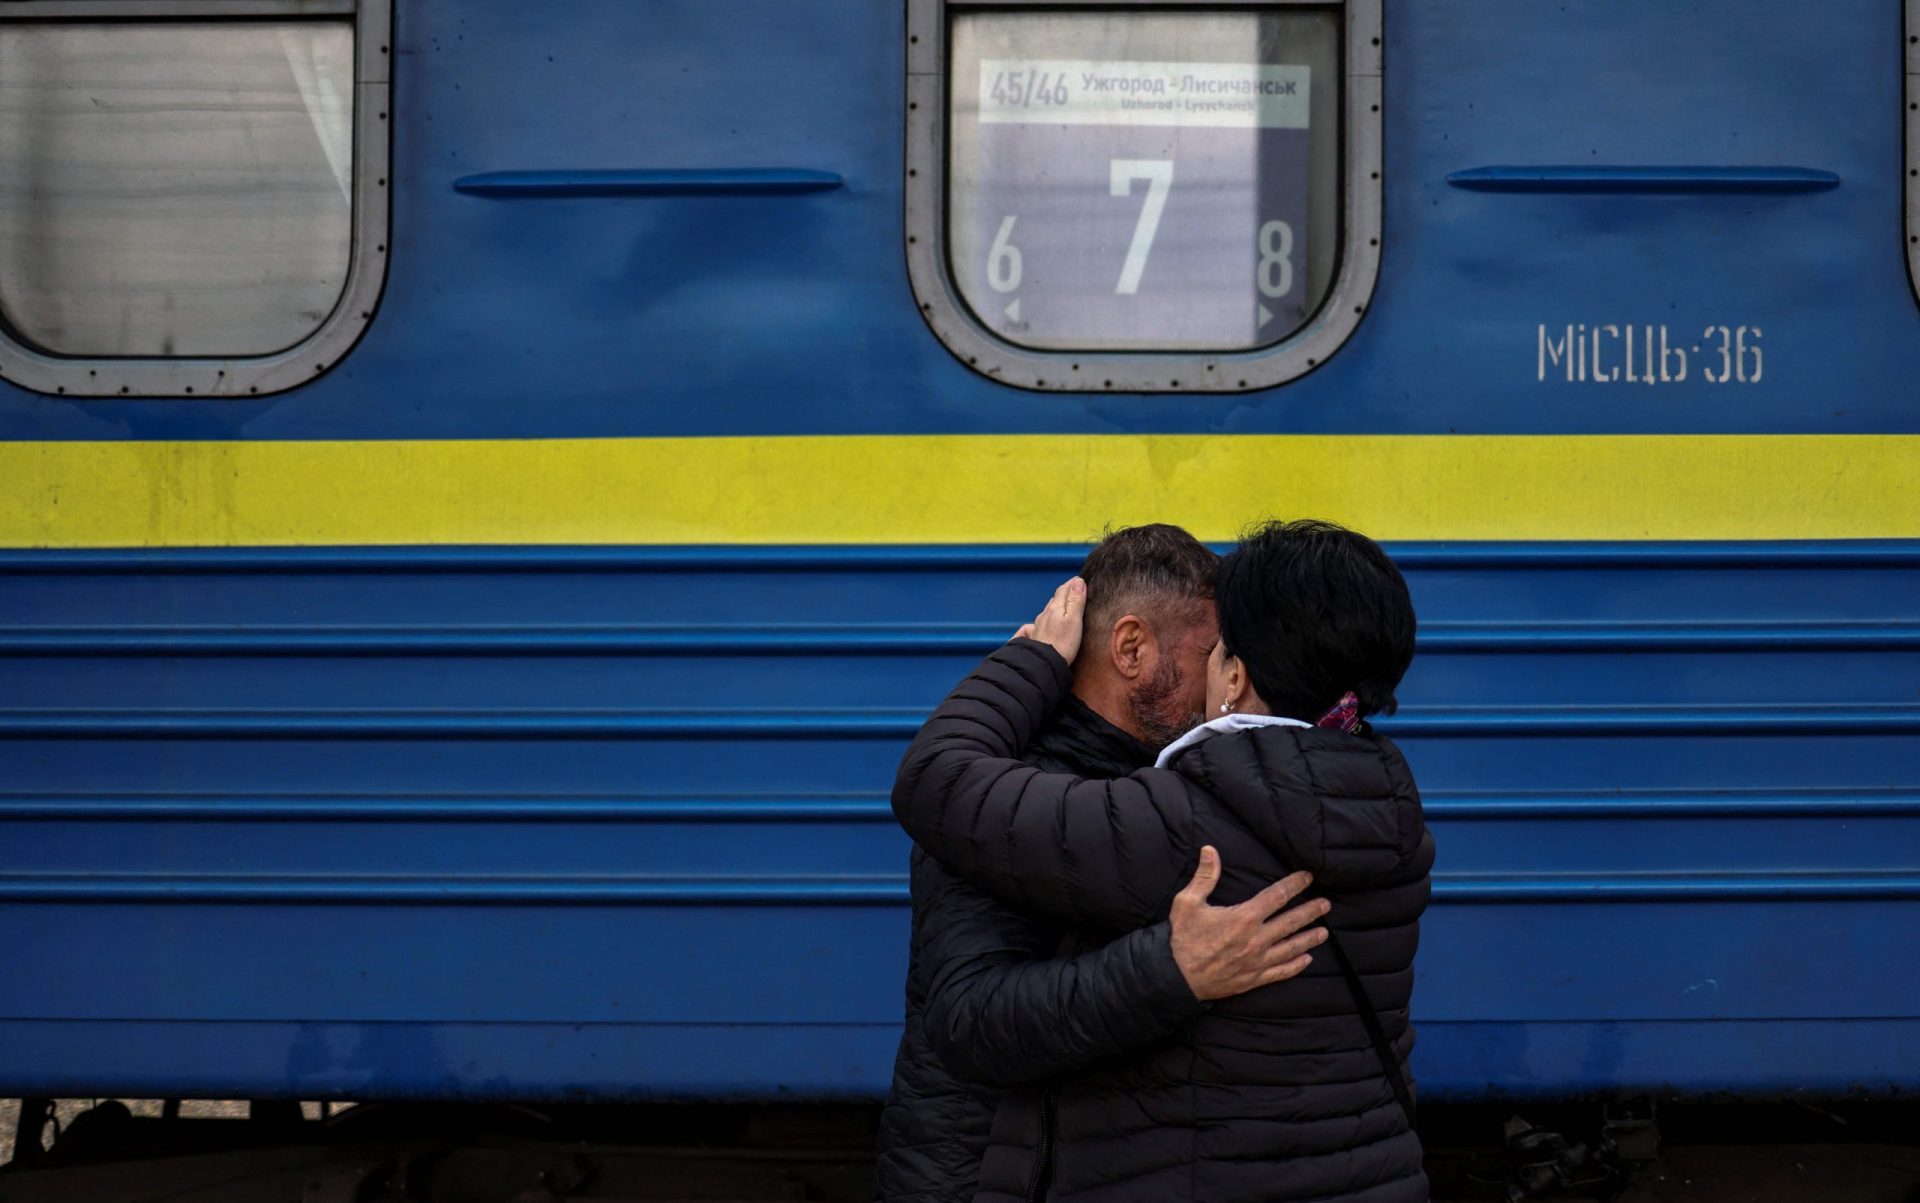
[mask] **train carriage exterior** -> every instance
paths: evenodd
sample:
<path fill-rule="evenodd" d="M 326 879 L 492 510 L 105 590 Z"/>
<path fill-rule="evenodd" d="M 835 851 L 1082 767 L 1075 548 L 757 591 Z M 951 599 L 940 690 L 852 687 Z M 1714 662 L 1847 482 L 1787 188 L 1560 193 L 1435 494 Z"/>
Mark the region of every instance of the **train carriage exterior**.
<path fill-rule="evenodd" d="M 1408 574 L 1422 618 L 1420 652 L 1388 729 L 1418 768 L 1440 856 L 1414 1000 L 1422 1097 L 1892 1096 L 1920 1088 L 1920 314 L 1910 277 L 1914 18 L 1896 0 L 1212 5 L 979 5 L 878 1 L 29 0 L 0 11 L 0 1095 L 475 1099 L 872 1098 L 885 1091 L 902 1008 L 907 852 L 884 795 L 900 751 L 932 701 L 1041 600 L 1103 525 L 1172 520 L 1221 543 L 1263 514 L 1334 518 L 1382 538 Z M 1245 262 L 1155 294 L 1246 222 Z M 1138 119 L 1180 81 L 1222 107 Z M 167 163 L 196 130 L 231 161 Z M 1182 155 L 1218 144 L 1212 195 Z M 1005 76 L 1059 110 L 1022 115 Z M 1213 213 L 1207 195 L 1291 213 Z M 1024 229 L 992 207 L 1032 202 Z"/>

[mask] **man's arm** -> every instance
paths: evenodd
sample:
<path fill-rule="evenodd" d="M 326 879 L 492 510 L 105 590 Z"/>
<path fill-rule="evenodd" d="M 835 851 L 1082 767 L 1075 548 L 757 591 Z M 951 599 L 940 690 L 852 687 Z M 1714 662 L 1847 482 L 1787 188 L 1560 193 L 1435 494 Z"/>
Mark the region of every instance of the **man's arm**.
<path fill-rule="evenodd" d="M 891 798 L 896 816 L 913 840 L 953 871 L 1021 909 L 1112 930 L 1133 930 L 1157 921 L 1196 863 L 1198 848 L 1191 794 L 1176 776 L 1151 771 L 1118 780 L 1088 780 L 1065 774 L 1048 774 L 1014 760 L 1070 693 L 1072 678 L 1066 659 L 1050 644 L 1018 637 L 989 656 L 934 711 L 902 761 Z"/>
<path fill-rule="evenodd" d="M 1191 882 L 1175 897 L 1169 921 L 1130 933 L 1094 951 L 1070 958 L 1046 959 L 1053 936 L 1045 926 L 955 879 L 943 893 L 935 913 L 941 930 L 926 950 L 935 968 L 923 1024 L 929 1043 L 957 1076 L 998 1087 L 1049 1079 L 1084 1070 L 1170 1038 L 1206 1009 L 1209 1002 L 1295 976 L 1312 961 L 1308 951 L 1326 938 L 1324 928 L 1301 931 L 1326 913 L 1326 901 L 1310 901 L 1273 916 L 1309 884 L 1306 874 L 1296 874 L 1236 907 L 1213 907 L 1206 902 L 1220 876 L 1219 858 L 1208 847 Z"/>
<path fill-rule="evenodd" d="M 1149 1046 L 1171 1035 L 1204 1010 L 1172 962 L 1166 923 L 1131 933 L 1097 950 L 1074 957 L 1053 957 L 1056 937 L 1049 926 L 960 881 L 955 881 L 941 919 L 948 924 L 926 950 L 934 966 L 923 1025 L 929 1044 L 958 1078 L 999 1086 L 1053 1079 Z"/>

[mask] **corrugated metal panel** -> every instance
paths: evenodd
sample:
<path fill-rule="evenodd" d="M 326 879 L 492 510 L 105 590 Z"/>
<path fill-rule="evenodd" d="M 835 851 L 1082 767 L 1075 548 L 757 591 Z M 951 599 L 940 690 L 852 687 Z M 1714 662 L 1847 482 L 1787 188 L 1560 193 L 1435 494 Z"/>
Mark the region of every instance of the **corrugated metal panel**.
<path fill-rule="evenodd" d="M 904 956 L 904 847 L 883 794 L 916 719 L 1078 559 L 1071 548 L 82 553 L 7 556 L 0 599 L 0 931 L 15 969 L 0 986 L 0 1056 L 23 1091 L 169 1079 L 171 1089 L 362 1089 L 448 1095 L 873 1092 L 884 1087 Z M 1450 1097 L 1648 1087 L 1684 1089 L 1910 1089 L 1914 1078 L 1876 1046 L 1903 1040 L 1920 980 L 1883 950 L 1920 914 L 1920 704 L 1911 693 L 1920 659 L 1920 553 L 1905 545 L 1399 548 L 1425 622 L 1394 731 L 1419 772 L 1442 851 L 1416 997 L 1423 1090 Z M 1818 1071 L 1749 1065 L 1753 1042 L 1818 1051 Z M 133 1048 L 132 1032 L 219 1052 L 216 1069 Z M 402 1033 L 372 1067 L 342 1068 L 376 1032 Z M 544 1063 L 516 1051 L 534 1031 L 564 1049 Z M 694 1055 L 711 1038 L 733 1051 L 716 1063 Z M 626 1068 L 596 1075 L 582 1061 L 610 1057 Z"/>

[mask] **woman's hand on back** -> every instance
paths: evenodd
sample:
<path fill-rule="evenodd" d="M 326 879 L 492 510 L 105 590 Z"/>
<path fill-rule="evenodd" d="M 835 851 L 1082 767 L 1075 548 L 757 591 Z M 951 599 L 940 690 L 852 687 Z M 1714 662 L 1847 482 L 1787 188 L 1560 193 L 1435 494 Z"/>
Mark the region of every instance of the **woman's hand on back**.
<path fill-rule="evenodd" d="M 1076 575 L 1058 587 L 1046 606 L 1033 621 L 1022 626 L 1016 633 L 1015 638 L 1029 638 L 1051 645 L 1069 665 L 1074 661 L 1082 641 L 1086 587 L 1084 580 Z"/>

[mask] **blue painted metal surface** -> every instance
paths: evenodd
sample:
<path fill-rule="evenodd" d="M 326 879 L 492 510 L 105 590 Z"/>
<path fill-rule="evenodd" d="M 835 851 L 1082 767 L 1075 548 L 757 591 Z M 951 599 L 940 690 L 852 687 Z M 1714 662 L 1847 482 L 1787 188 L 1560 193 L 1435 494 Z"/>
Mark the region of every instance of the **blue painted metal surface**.
<path fill-rule="evenodd" d="M 0 1093 L 540 1097 L 872 1095 L 884 1087 L 901 1006 L 904 844 L 880 796 L 914 719 L 1078 560 L 1074 548 L 497 548 L 0 552 Z M 374 439 L 841 432 L 1915 432 L 1920 319 L 1901 264 L 1899 8 L 1718 0 L 1685 6 L 1461 0 L 1389 7 L 1383 277 L 1354 341 L 1311 375 L 1266 395 L 1038 398 L 985 381 L 943 351 L 918 318 L 901 261 L 901 7 L 860 0 L 402 4 L 395 51 L 394 261 L 381 311 L 350 358 L 313 385 L 260 402 L 66 402 L 0 385 L 0 439 Z M 1920 701 L 1920 543 L 1399 546 L 1423 616 L 1422 649 L 1392 728 L 1419 770 L 1442 855 L 1415 998 L 1422 1093 L 1458 1098 L 1642 1090 L 1891 1094 L 1920 1084 Z M 1594 389 L 1535 377 L 1536 326 L 1592 321 L 1765 326 L 1767 376 L 1752 386 Z M 1455 184 L 1484 163 L 1563 164 L 1580 170 L 1496 192 Z M 1624 164 L 1658 164 L 1685 188 L 1594 191 Z M 1834 188 L 1802 175 L 1725 176 L 1752 163 L 1808 164 L 1845 182 Z M 499 187 L 566 203 L 496 204 Z"/>
<path fill-rule="evenodd" d="M 1897 0 L 1811 6 L 1784 0 L 1706 0 L 1696 5 L 1460 0 L 1391 6 L 1386 16 L 1383 270 L 1365 322 L 1338 355 L 1289 387 L 1249 396 L 1173 395 L 1038 399 L 975 375 L 927 334 L 903 265 L 904 6 L 852 0 L 783 4 L 762 0 L 582 0 L 562 6 L 474 0 L 454 6 L 400 2 L 394 65 L 393 255 L 379 315 L 348 359 L 323 379 L 281 397 L 198 406 L 134 399 L 76 404 L 0 387 L 0 432 L 9 438 L 112 439 L 131 437 L 309 439 L 1142 430 L 1468 433 L 1914 431 L 1920 423 L 1905 383 L 1920 377 L 1920 338 L 1901 256 L 1902 64 Z M 1752 387 L 1603 389 L 1534 379 L 1535 327 L 1541 323 L 1666 323 L 1690 345 L 1708 324 L 1765 329 L 1766 380 Z M 1799 165 L 1836 174 L 1843 185 L 1811 194 L 1495 194 L 1452 187 L 1449 175 L 1491 164 Z M 609 197 L 522 204 L 457 192 L 453 182 L 486 172 L 613 171 L 635 168 L 699 172 L 797 167 L 842 176 L 842 188 L 796 195 Z"/>
<path fill-rule="evenodd" d="M 0 932 L 19 971 L 0 981 L 0 1058 L 22 1090 L 274 1091 L 464 1097 L 872 1094 L 886 1081 L 904 952 L 904 847 L 882 793 L 913 720 L 1075 556 L 1071 548 L 12 553 L 3 559 Z M 1393 728 L 1421 773 L 1442 858 L 1419 969 L 1420 1077 L 1435 1098 L 1644 1090 L 1886 1093 L 1913 1088 L 1920 961 L 1888 954 L 1920 916 L 1920 747 L 1912 732 L 1920 558 L 1906 544 L 1761 546 L 1399 547 L 1427 628 Z"/>
<path fill-rule="evenodd" d="M 155 710 L 0 709 L 0 739 L 330 739 L 437 738 L 451 740 L 514 738 L 533 740 L 669 738 L 731 742 L 760 739 L 908 740 L 925 714 L 920 708 L 771 710 L 683 708 L 600 710 L 565 707 L 524 712 L 472 708 L 223 710 L 179 706 Z M 1398 736 L 1616 736 L 1749 735 L 1775 733 L 1880 735 L 1920 733 L 1920 706 L 1840 704 L 1821 706 L 1709 706 L 1664 704 L 1652 705 L 1406 708 L 1381 727 Z"/>

